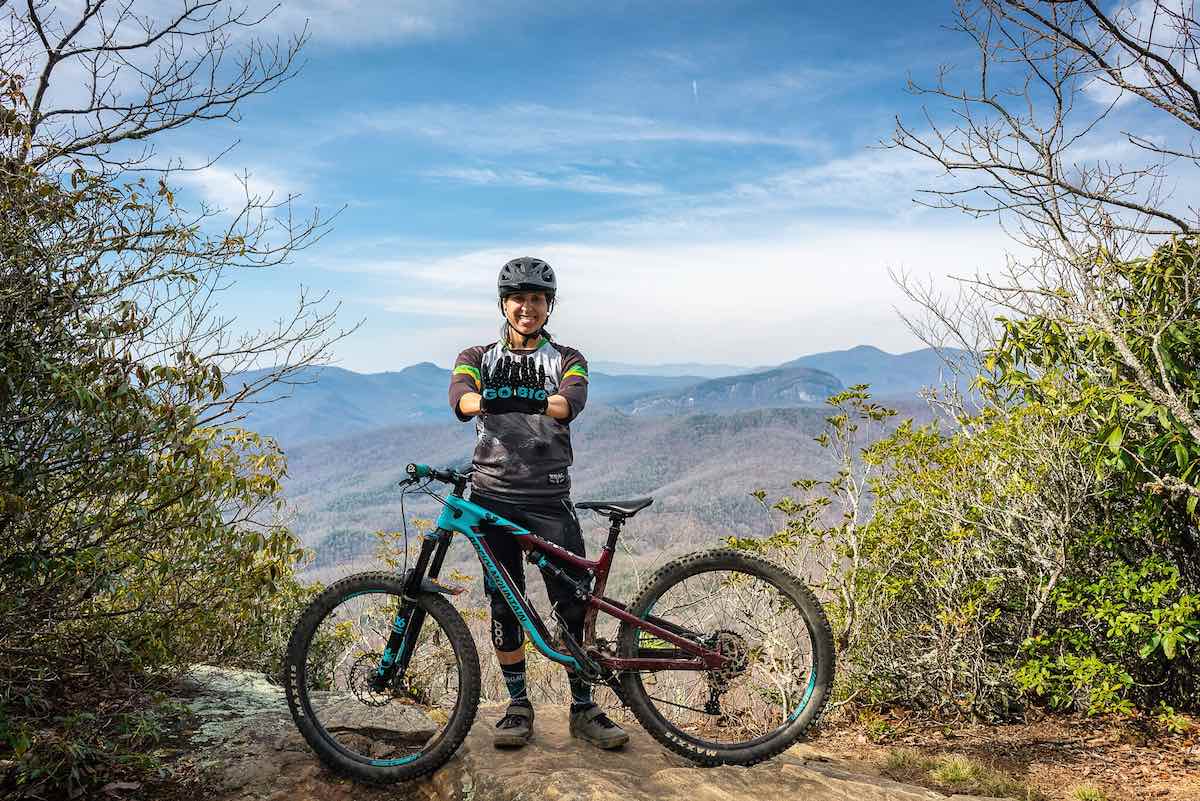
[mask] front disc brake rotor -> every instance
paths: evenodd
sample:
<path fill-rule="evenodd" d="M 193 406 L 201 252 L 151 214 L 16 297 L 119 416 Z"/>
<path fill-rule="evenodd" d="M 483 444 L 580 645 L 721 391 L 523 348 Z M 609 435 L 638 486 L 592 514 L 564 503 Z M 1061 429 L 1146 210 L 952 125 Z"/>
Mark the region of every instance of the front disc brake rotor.
<path fill-rule="evenodd" d="M 390 692 L 380 692 L 374 689 L 372 685 L 382 656 L 377 653 L 364 653 L 356 660 L 351 669 L 348 681 L 348 686 L 358 700 L 367 706 L 380 707 L 386 705 L 392 700 L 393 696 Z"/>

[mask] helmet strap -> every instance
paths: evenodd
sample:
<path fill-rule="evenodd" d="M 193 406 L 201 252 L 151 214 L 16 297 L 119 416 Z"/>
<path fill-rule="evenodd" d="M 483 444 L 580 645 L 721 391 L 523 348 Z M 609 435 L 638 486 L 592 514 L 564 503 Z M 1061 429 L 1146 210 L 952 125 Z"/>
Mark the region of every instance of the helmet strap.
<path fill-rule="evenodd" d="M 522 343 L 521 349 L 526 349 L 530 347 L 530 339 L 536 343 L 541 336 L 545 326 L 541 327 L 536 331 L 527 335 L 515 328 L 506 318 L 506 324 L 508 329 L 515 333 Z"/>

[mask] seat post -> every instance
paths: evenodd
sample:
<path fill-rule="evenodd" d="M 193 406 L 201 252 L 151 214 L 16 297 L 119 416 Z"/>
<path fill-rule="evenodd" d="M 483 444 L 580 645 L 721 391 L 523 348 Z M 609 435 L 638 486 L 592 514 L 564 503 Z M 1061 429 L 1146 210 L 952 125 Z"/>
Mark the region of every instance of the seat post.
<path fill-rule="evenodd" d="M 615 514 L 610 517 L 611 523 L 605 548 L 609 550 L 615 550 L 621 527 L 625 520 L 624 516 Z"/>

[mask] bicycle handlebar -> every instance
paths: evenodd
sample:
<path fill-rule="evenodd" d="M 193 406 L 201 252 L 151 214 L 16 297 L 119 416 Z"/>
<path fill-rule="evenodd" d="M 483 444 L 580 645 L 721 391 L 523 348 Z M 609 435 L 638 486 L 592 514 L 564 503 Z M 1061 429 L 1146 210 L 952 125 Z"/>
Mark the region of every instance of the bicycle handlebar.
<path fill-rule="evenodd" d="M 425 464 L 411 463 L 406 466 L 406 472 L 412 481 L 424 478 L 432 478 L 445 483 L 453 484 L 457 486 L 465 482 L 467 476 L 453 471 L 442 471 Z"/>

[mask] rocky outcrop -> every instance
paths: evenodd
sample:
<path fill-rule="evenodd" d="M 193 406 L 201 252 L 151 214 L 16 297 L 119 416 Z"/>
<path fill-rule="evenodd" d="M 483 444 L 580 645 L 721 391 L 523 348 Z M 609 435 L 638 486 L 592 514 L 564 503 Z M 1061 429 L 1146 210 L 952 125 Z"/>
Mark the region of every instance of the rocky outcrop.
<path fill-rule="evenodd" d="M 490 743 L 490 727 L 500 713 L 500 707 L 483 707 L 472 732 L 454 759 L 428 779 L 403 785 L 380 788 L 357 785 L 324 769 L 293 726 L 281 690 L 258 675 L 212 668 L 198 668 L 181 690 L 182 698 L 196 715 L 187 737 L 192 747 L 176 766 L 183 772 L 203 775 L 193 801 L 361 801 L 409 799 L 428 801 L 577 801 L 767 801 L 775 799 L 804 799 L 808 801 L 942 801 L 947 797 L 928 789 L 903 785 L 863 771 L 861 767 L 820 753 L 819 743 L 799 745 L 770 762 L 752 767 L 698 768 L 666 751 L 639 729 L 632 727 L 630 744 L 616 752 L 602 752 L 570 738 L 565 707 L 541 707 L 537 712 L 534 742 L 519 751 L 497 751 Z M 360 720 L 348 709 L 345 725 L 355 727 L 415 725 L 412 721 L 397 722 Z"/>

